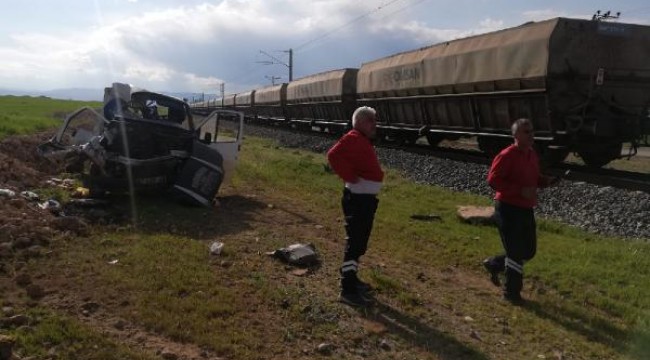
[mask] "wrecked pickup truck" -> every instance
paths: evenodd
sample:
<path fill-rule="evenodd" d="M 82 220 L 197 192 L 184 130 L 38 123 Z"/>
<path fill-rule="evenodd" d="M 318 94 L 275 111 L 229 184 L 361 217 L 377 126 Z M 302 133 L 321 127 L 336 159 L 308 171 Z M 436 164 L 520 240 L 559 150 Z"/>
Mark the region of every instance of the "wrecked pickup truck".
<path fill-rule="evenodd" d="M 190 108 L 186 102 L 176 98 L 115 82 L 111 87 L 105 88 L 103 108 L 99 111 L 88 107 L 81 108 L 69 115 L 53 138 L 38 147 L 39 153 L 46 157 L 64 159 L 68 171 L 80 173 L 84 186 L 88 188 L 91 194 L 103 194 L 107 192 L 133 192 L 170 189 L 180 198 L 195 204 L 209 206 L 221 185 L 229 179 L 235 167 L 242 140 L 244 114 L 238 111 L 219 110 L 199 120 L 193 118 Z"/>

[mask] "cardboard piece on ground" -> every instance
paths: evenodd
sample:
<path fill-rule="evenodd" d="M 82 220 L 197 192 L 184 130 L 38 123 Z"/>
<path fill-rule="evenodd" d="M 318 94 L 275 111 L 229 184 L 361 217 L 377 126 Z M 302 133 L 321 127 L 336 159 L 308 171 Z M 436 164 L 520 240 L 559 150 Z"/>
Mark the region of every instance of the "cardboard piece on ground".
<path fill-rule="evenodd" d="M 494 207 L 492 206 L 483 207 L 475 206 L 458 206 L 457 214 L 461 221 L 477 225 L 481 224 L 484 225 L 496 225 L 494 217 Z"/>

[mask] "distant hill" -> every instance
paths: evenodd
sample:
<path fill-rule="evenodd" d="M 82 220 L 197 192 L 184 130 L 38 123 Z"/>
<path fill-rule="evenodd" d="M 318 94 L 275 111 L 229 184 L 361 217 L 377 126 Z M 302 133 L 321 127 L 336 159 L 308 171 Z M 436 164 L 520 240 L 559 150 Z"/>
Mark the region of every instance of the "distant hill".
<path fill-rule="evenodd" d="M 72 100 L 91 101 L 103 101 L 103 89 L 77 88 L 46 90 L 20 90 L 0 88 L 0 95 L 32 96 L 44 96 L 56 99 Z"/>
<path fill-rule="evenodd" d="M 48 96 L 52 98 L 59 99 L 81 100 L 84 101 L 103 101 L 103 89 L 77 88 L 68 88 L 66 89 L 56 89 L 48 91 L 43 92 L 43 95 Z"/>
<path fill-rule="evenodd" d="M 202 101 L 202 99 L 214 99 L 216 96 L 216 94 L 200 93 L 196 93 L 174 92 L 163 92 L 165 91 L 161 92 L 166 95 L 173 96 L 182 99 L 186 99 L 189 103 L 194 102 L 191 100 L 198 101 Z"/>
<path fill-rule="evenodd" d="M 33 90 L 20 90 L 0 88 L 0 95 L 33 96 L 44 96 L 56 99 L 90 101 L 103 101 L 103 89 L 81 88 L 66 88 L 41 91 Z M 186 99 L 191 103 L 193 99 L 196 101 L 202 101 L 199 99 L 212 99 L 216 97 L 216 94 L 207 94 L 187 92 L 172 92 L 162 91 L 161 93 L 182 99 Z"/>

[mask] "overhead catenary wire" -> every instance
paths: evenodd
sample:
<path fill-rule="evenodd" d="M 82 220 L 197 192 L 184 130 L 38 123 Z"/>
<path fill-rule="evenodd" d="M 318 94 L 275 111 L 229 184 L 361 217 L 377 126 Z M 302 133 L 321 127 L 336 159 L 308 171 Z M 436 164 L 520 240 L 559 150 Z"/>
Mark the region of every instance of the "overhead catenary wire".
<path fill-rule="evenodd" d="M 296 52 L 313 43 L 331 35 L 332 34 L 345 28 L 387 7 L 395 3 L 404 0 L 391 0 L 363 14 L 356 17 L 344 24 L 338 27 L 323 34 L 293 48 L 295 53 Z"/>
<path fill-rule="evenodd" d="M 358 16 L 342 25 L 323 34 L 292 48 L 295 55 L 298 50 L 303 49 L 307 46 L 316 43 L 316 42 L 325 38 L 371 15 L 380 11 L 393 4 L 405 0 L 390 0 L 365 13 Z M 243 75 L 235 77 L 239 81 L 252 78 L 261 72 L 260 66 L 254 66 L 248 68 L 243 74 Z M 403 7 L 394 12 L 395 13 L 399 12 L 413 5 L 418 4 L 425 0 L 419 0 L 419 1 Z"/>
<path fill-rule="evenodd" d="M 388 14 L 387 14 L 380 18 L 381 19 L 383 19 L 389 16 L 391 16 L 401 12 L 409 8 L 424 2 L 429 0 L 419 0 L 412 3 L 410 3 Z"/>

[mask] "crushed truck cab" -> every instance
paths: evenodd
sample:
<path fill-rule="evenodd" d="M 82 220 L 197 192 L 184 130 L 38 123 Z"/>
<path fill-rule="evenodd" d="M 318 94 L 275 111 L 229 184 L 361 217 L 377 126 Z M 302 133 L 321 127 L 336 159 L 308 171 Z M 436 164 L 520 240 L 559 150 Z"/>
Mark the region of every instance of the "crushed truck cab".
<path fill-rule="evenodd" d="M 39 153 L 46 157 L 64 159 L 69 171 L 80 173 L 84 184 L 92 193 L 158 191 L 172 190 L 179 197 L 192 203 L 206 206 L 210 205 L 220 186 L 229 179 L 235 167 L 243 136 L 243 113 L 232 111 L 217 111 L 196 124 L 188 104 L 184 101 L 170 96 L 133 87 L 127 84 L 116 83 L 105 89 L 103 109 L 98 110 L 87 107 L 81 108 L 68 116 L 59 130 L 49 141 L 39 146 Z"/>

